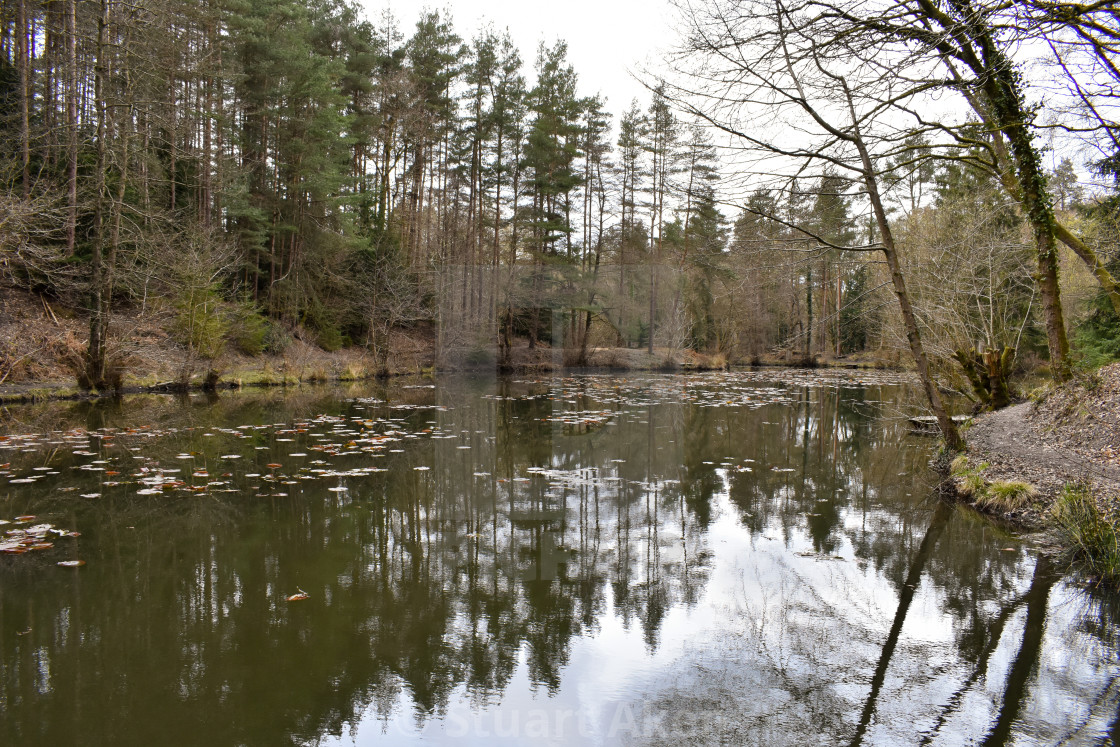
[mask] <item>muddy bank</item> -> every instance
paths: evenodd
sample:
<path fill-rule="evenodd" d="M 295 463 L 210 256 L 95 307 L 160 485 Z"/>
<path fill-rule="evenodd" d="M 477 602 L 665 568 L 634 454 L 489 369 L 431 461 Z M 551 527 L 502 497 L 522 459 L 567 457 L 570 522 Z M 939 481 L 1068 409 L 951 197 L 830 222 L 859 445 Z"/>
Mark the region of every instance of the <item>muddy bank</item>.
<path fill-rule="evenodd" d="M 985 511 L 1005 518 L 1026 529 L 1043 530 L 1077 554 L 1093 553 L 1087 546 L 1093 544 L 1115 560 L 1120 554 L 1117 540 L 1120 521 L 1120 364 L 1112 364 L 1027 402 L 978 418 L 966 432 L 967 452 L 952 464 L 952 482 L 961 498 Z"/>
<path fill-rule="evenodd" d="M 282 354 L 249 356 L 230 352 L 212 361 L 188 360 L 186 352 L 160 337 L 131 341 L 122 366 L 122 386 L 116 390 L 100 392 L 79 389 L 68 361 L 81 354 L 76 335 L 69 329 L 56 345 L 41 345 L 23 361 L 26 365 L 20 376 L 0 380 L 0 405 L 55 400 L 75 400 L 140 393 L 168 393 L 356 381 L 381 378 L 455 372 L 540 373 L 574 370 L 642 371 L 714 370 L 727 368 L 726 358 L 682 350 L 656 349 L 652 355 L 644 349 L 602 348 L 590 349 L 583 365 L 568 365 L 569 351 L 540 344 L 530 348 L 526 340 L 517 340 L 507 364 L 498 364 L 496 355 L 472 356 L 453 350 L 437 356 L 434 335 L 427 330 L 398 330 L 393 333 L 390 352 L 382 355 L 358 345 L 329 352 L 300 338 L 293 341 Z"/>
<path fill-rule="evenodd" d="M 375 346 L 353 345 L 333 350 L 322 349 L 313 331 L 276 325 L 278 340 L 269 342 L 276 350 L 245 355 L 231 342 L 213 359 L 200 359 L 175 340 L 172 319 L 165 312 L 144 308 L 116 310 L 111 324 L 110 363 L 121 372 L 121 389 L 108 394 L 153 393 L 260 386 L 290 386 L 306 383 L 358 381 L 370 378 L 456 371 L 494 371 L 504 373 L 536 373 L 590 369 L 624 371 L 677 371 L 726 369 L 729 364 L 837 368 L 896 368 L 898 361 L 864 354 L 837 359 L 828 356 L 803 359 L 775 354 L 734 361 L 721 354 L 703 354 L 685 349 L 656 348 L 592 347 L 582 357 L 575 351 L 540 343 L 530 347 L 527 337 L 515 339 L 507 361 L 500 361 L 497 348 L 478 348 L 477 342 L 438 340 L 437 332 L 430 322 L 393 330 Z M 80 310 L 18 288 L 0 285 L 0 404 L 90 398 L 99 395 L 78 388 L 77 379 L 88 334 L 88 317 Z"/>

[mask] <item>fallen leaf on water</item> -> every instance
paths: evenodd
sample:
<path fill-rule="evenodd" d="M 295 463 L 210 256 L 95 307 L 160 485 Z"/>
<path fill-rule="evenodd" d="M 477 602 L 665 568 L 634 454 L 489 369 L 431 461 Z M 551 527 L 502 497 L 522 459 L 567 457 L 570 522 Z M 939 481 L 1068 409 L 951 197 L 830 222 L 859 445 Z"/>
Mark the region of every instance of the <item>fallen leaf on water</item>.
<path fill-rule="evenodd" d="M 78 567 L 86 565 L 84 560 L 68 560 L 66 561 L 61 561 L 57 563 L 58 566 L 67 567 Z"/>
<path fill-rule="evenodd" d="M 305 600 L 309 598 L 309 595 L 301 589 L 299 589 L 298 593 L 290 595 L 286 597 L 286 601 L 292 602 Z"/>

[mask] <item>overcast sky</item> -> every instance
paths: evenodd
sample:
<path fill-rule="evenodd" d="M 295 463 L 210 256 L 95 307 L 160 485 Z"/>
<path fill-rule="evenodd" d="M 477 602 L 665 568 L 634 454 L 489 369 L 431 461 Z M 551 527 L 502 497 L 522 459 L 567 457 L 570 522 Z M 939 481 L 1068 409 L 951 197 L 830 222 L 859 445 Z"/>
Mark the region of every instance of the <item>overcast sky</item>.
<path fill-rule="evenodd" d="M 550 46 L 559 38 L 568 42 L 569 59 L 577 74 L 579 95 L 603 94 L 608 100 L 607 109 L 615 114 L 615 133 L 619 116 L 637 96 L 643 109 L 648 106 L 649 94 L 628 72 L 643 66 L 657 68 L 657 50 L 671 47 L 676 37 L 672 24 L 673 12 L 666 0 L 563 0 L 556 2 L 538 2 L 534 0 L 450 0 L 430 3 L 405 0 L 360 0 L 370 21 L 376 21 L 387 6 L 395 16 L 405 37 L 411 36 L 422 8 L 449 10 L 456 33 L 468 41 L 488 22 L 499 34 L 507 27 L 520 48 L 527 78 L 531 80 L 536 51 L 541 40 Z"/>

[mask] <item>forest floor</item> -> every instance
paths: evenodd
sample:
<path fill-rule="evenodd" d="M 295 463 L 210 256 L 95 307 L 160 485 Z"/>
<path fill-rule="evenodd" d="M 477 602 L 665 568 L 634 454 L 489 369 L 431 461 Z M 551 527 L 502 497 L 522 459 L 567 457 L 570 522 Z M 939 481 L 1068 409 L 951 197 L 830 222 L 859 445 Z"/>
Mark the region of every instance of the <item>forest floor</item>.
<path fill-rule="evenodd" d="M 1070 505 L 1100 524 L 1114 551 L 1120 523 L 1120 363 L 1114 363 L 1053 389 L 1034 400 L 982 416 L 966 431 L 967 463 L 957 460 L 953 470 L 957 490 L 992 512 L 1030 529 L 1058 529 L 1058 535 L 1069 535 Z M 1019 500 L 991 500 L 1000 484 L 1027 483 L 1033 488 Z"/>

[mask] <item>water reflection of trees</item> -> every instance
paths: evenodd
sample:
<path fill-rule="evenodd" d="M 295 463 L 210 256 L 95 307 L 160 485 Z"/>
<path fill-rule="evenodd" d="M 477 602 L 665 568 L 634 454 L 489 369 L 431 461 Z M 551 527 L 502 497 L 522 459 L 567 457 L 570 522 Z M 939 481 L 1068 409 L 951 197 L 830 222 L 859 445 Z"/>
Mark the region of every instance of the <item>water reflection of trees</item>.
<path fill-rule="evenodd" d="M 289 498 L 155 502 L 130 495 L 67 511 L 86 534 L 87 569 L 59 580 L 53 603 L 45 604 L 35 576 L 9 572 L 0 588 L 0 629 L 31 632 L 0 641 L 0 705 L 20 718 L 6 720 L 0 735 L 34 741 L 64 739 L 95 724 L 88 741 L 158 742 L 167 729 L 192 729 L 208 741 L 269 743 L 311 739 L 367 717 L 391 719 L 406 698 L 420 723 L 443 713 L 461 688 L 477 704 L 498 702 L 523 662 L 533 687 L 558 690 L 576 638 L 598 630 L 609 611 L 637 630 L 653 651 L 668 611 L 700 601 L 711 569 L 707 531 L 720 516 L 722 495 L 755 537 L 772 536 L 786 546 L 826 558 L 843 553 L 889 583 L 900 598 L 898 626 L 902 630 L 916 583 L 925 578 L 950 624 L 961 665 L 960 693 L 943 708 L 942 722 L 949 722 L 986 669 L 1010 622 L 1026 610 L 1026 630 L 1035 630 L 1047 596 L 1026 577 L 1021 553 L 1000 551 L 1009 540 L 991 527 L 957 515 L 930 540 L 924 445 L 907 437 L 902 423 L 884 422 L 878 403 L 894 396 L 890 389 L 794 389 L 791 403 L 725 408 L 631 396 L 605 403 L 601 393 L 561 382 L 554 386 L 480 382 L 472 389 L 385 394 L 392 402 L 420 408 L 389 412 L 412 434 L 432 426 L 442 437 L 408 440 L 403 452 L 382 457 L 387 473 L 338 479 L 349 491 L 330 494 L 313 482 L 289 487 Z M 723 682 L 751 679 L 760 703 L 784 701 L 783 715 L 747 735 L 840 733 L 857 728 L 862 709 L 870 722 L 894 649 L 884 645 L 872 612 L 837 607 L 791 568 L 777 568 L 768 598 L 753 599 L 743 608 L 754 659 Z M 181 450 L 238 449 L 257 463 L 282 459 L 285 446 L 267 431 L 211 444 L 187 427 L 209 425 L 215 413 L 192 405 L 186 413 L 160 410 L 159 423 L 181 430 L 151 445 L 149 456 L 167 460 Z M 991 735 L 1016 721 L 1028 697 L 1042 640 L 1015 629 L 1020 641 L 1012 670 Z M 264 422 L 360 411 L 323 397 L 300 403 L 290 415 L 279 400 L 239 402 L 226 422 Z M 556 420 L 558 413 L 614 410 L 611 419 L 574 425 Z M 860 697 L 840 696 L 832 686 L 837 671 L 866 672 L 866 680 L 851 674 Z M 1115 650 L 1115 613 L 1107 612 L 1091 628 Z M 850 641 L 860 663 L 835 653 L 837 640 Z M 828 612 L 817 619 L 789 612 L 799 605 Z M 96 413 L 98 428 L 123 415 L 118 411 Z M 284 602 L 298 587 L 311 593 L 306 602 Z M 48 508 L 63 503 L 43 494 L 35 499 Z M 206 726 L 193 720 L 200 709 L 212 714 Z M 336 458 L 339 468 L 367 457 Z M 91 707 L 116 718 L 92 719 Z M 371 404 L 364 414 L 387 414 Z"/>

